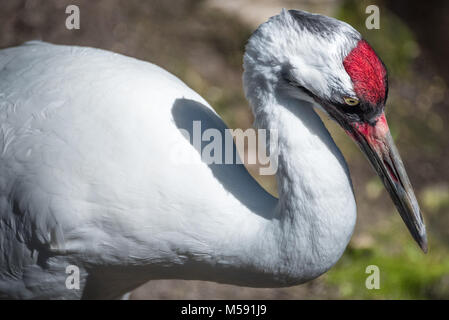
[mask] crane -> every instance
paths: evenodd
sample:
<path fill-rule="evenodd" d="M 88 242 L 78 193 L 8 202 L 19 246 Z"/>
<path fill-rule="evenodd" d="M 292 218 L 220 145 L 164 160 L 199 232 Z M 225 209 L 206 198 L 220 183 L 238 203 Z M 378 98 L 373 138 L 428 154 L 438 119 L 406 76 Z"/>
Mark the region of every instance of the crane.
<path fill-rule="evenodd" d="M 350 240 L 356 220 L 356 206 L 349 171 L 343 156 L 315 110 L 320 109 L 339 124 L 358 145 L 382 180 L 412 236 L 423 250 L 427 250 L 426 230 L 415 195 L 388 128 L 384 111 L 388 88 L 386 68 L 369 44 L 350 25 L 330 17 L 296 10 L 284 10 L 260 26 L 249 39 L 244 57 L 244 90 L 254 115 L 256 128 L 277 130 L 277 169 L 278 199 L 271 195 L 254 180 L 242 164 L 178 163 L 173 162 L 173 145 L 181 146 L 189 157 L 200 159 L 201 155 L 184 132 L 192 132 L 195 120 L 202 125 L 201 130 L 215 129 L 226 135 L 226 125 L 208 103 L 179 79 L 156 65 L 100 49 L 52 44 L 34 41 L 0 51 L 0 298 L 28 299 L 54 298 L 73 299 L 116 298 L 152 279 L 193 279 L 253 287 L 283 287 L 304 283 L 326 272 L 338 261 Z M 76 266 L 79 278 L 79 288 L 67 288 L 67 266 Z"/>

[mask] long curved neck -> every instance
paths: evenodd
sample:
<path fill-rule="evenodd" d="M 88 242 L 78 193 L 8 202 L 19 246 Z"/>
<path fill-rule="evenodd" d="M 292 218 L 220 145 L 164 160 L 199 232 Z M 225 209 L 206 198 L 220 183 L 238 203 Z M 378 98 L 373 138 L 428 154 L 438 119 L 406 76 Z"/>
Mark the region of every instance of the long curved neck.
<path fill-rule="evenodd" d="M 284 98 L 277 98 L 279 104 L 274 105 L 276 116 L 266 120 L 267 126 L 272 129 L 277 127 L 279 139 L 278 143 L 279 149 L 277 178 L 279 199 L 278 208 L 278 214 L 280 219 L 303 217 L 317 218 L 331 209 L 337 210 L 336 204 L 340 204 L 344 198 L 353 198 L 352 187 L 348 168 L 343 156 L 330 135 L 320 118 L 308 102 Z M 302 208 L 297 207 L 298 203 L 303 204 Z"/>
<path fill-rule="evenodd" d="M 274 242 L 267 246 L 278 248 L 275 256 L 271 259 L 273 268 L 286 277 L 278 282 L 301 283 L 316 277 L 326 271 L 339 259 L 351 237 L 355 222 L 356 210 L 349 171 L 342 155 L 319 117 L 307 102 L 279 96 L 264 100 L 263 106 L 252 106 L 256 111 L 256 127 L 278 130 L 278 170 L 276 175 L 278 186 L 279 199 L 274 217 L 269 223 L 267 241 Z"/>

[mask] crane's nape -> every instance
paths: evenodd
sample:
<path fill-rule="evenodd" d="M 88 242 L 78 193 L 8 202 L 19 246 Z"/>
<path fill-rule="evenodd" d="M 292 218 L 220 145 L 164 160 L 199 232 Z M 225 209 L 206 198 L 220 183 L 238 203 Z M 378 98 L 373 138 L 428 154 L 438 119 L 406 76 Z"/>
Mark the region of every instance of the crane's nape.
<path fill-rule="evenodd" d="M 414 193 L 400 157 L 391 137 L 384 112 L 388 89 L 387 69 L 369 44 L 348 24 L 329 17 L 292 10 L 284 10 L 258 28 L 248 41 L 244 57 L 243 89 L 254 114 L 256 128 L 278 131 L 278 169 L 276 173 L 279 198 L 273 197 L 256 182 L 241 163 L 211 164 L 201 160 L 202 141 L 197 145 L 185 136 L 195 132 L 194 121 L 201 122 L 200 131 L 212 129 L 226 135 L 226 125 L 204 99 L 173 75 L 150 63 L 98 49 L 33 42 L 0 51 L 0 254 L 0 298 L 115 298 L 152 279 L 192 279 L 255 287 L 283 287 L 304 283 L 326 272 L 338 261 L 350 240 L 356 220 L 356 206 L 349 171 L 343 156 L 315 110 L 319 108 L 339 124 L 361 148 L 384 183 L 408 228 L 423 250 L 427 250 L 426 231 Z M 66 286 L 66 266 L 79 267 L 80 291 L 69 290 Z M 175 163 L 172 152 L 179 147 L 194 164 Z M 224 144 L 221 156 L 227 151 Z"/>
<path fill-rule="evenodd" d="M 260 99 L 261 95 L 258 87 L 262 82 L 264 86 L 271 87 L 273 91 L 281 91 L 302 101 L 309 101 L 316 107 L 322 110 L 332 119 L 338 123 L 360 148 L 383 182 L 408 229 L 423 251 L 427 253 L 427 240 L 425 227 L 417 200 L 400 156 L 391 136 L 384 111 L 388 93 L 388 80 L 386 67 L 372 48 L 355 29 L 345 23 L 329 17 L 293 10 L 283 10 L 280 15 L 273 18 L 257 30 L 248 44 L 245 59 L 245 84 L 247 96 L 252 103 L 257 122 L 258 112 L 265 112 L 257 107 L 264 104 Z M 274 73 L 281 80 L 274 85 L 271 84 Z"/>

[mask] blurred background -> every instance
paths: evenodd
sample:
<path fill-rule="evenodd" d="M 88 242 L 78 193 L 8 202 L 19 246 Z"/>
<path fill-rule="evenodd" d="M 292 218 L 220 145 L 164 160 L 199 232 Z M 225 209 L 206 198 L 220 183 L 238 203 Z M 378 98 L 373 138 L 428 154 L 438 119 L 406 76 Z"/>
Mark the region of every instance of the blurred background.
<path fill-rule="evenodd" d="M 348 22 L 360 31 L 381 57 L 389 70 L 390 88 L 387 109 L 390 127 L 399 149 L 421 205 L 429 233 L 429 253 L 425 256 L 413 241 L 380 181 L 358 149 L 337 126 L 323 117 L 337 144 L 342 150 L 349 165 L 355 189 L 358 208 L 358 220 L 354 235 L 342 258 L 332 270 L 317 279 L 304 285 L 279 289 L 254 289 L 197 281 L 162 280 L 149 282 L 132 293 L 133 299 L 345 299 L 393 299 L 449 299 L 449 105 L 447 87 L 449 83 L 449 2 L 444 0 L 426 1 L 282 0 L 129 0 L 125 1 L 115 0 L 0 0 L 0 48 L 18 45 L 28 40 L 39 39 L 59 44 L 83 45 L 106 49 L 155 63 L 173 73 L 202 95 L 218 111 L 230 128 L 249 128 L 253 120 L 242 90 L 242 57 L 245 44 L 252 31 L 269 17 L 278 14 L 282 8 L 304 10 L 329 15 Z M 365 286 L 365 268 L 372 263 L 380 268 L 380 290 L 368 290 Z M 67 30 L 65 9 L 70 3 L 80 7 L 81 26 L 80 30 Z M 365 28 L 366 7 L 375 3 L 380 9 L 380 30 Z M 257 177 L 255 167 L 250 166 L 249 170 L 267 190 L 276 195 L 276 181 L 271 176 Z"/>

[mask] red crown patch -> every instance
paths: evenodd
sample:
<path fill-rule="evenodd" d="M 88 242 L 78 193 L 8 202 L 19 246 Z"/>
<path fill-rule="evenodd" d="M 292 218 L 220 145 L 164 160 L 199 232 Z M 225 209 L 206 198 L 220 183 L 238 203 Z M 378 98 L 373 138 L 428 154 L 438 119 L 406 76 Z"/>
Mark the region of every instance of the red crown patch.
<path fill-rule="evenodd" d="M 354 90 L 357 96 L 373 105 L 377 105 L 385 100 L 387 81 L 386 77 L 387 73 L 385 68 L 382 62 L 368 43 L 364 40 L 360 40 L 357 45 L 346 57 L 343 62 L 344 67 L 353 82 Z"/>

